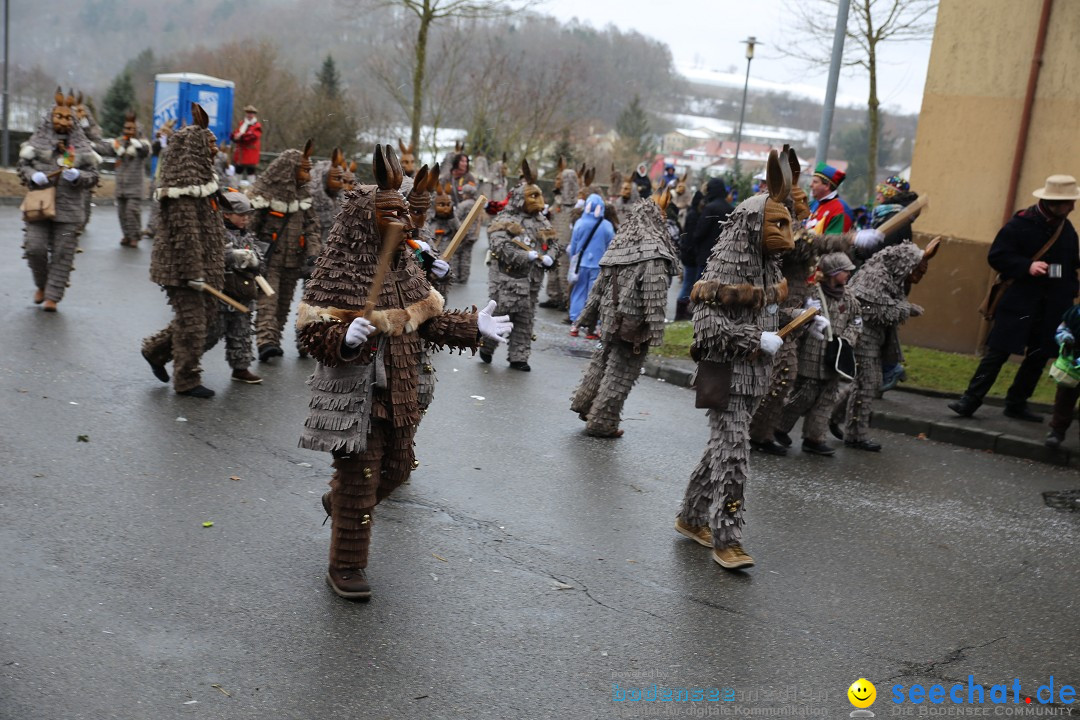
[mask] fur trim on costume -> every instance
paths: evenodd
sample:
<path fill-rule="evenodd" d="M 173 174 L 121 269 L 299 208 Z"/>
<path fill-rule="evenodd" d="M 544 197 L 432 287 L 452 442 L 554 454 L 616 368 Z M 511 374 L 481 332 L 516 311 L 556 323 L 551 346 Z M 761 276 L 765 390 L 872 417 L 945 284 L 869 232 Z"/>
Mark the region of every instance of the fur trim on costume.
<path fill-rule="evenodd" d="M 19 155 L 20 159 L 31 160 L 36 156 L 36 152 L 34 147 L 28 143 L 23 143 L 21 146 Z"/>
<path fill-rule="evenodd" d="M 496 220 L 489 225 L 488 230 L 488 234 L 500 231 L 504 231 L 508 234 L 515 237 L 525 233 L 523 225 L 519 222 L 511 220 Z"/>
<path fill-rule="evenodd" d="M 767 288 L 757 287 L 746 283 L 735 285 L 722 283 L 716 280 L 704 280 L 696 282 L 691 293 L 691 301 L 712 305 L 733 307 L 738 306 L 759 309 L 770 303 L 781 304 L 786 300 L 788 292 L 787 278 Z"/>
<path fill-rule="evenodd" d="M 396 337 L 408 333 L 414 332 L 425 322 L 442 314 L 445 302 L 444 297 L 437 291 L 432 289 L 427 297 L 402 309 L 378 310 L 373 311 L 368 319 L 380 333 Z M 363 311 L 346 309 L 312 306 L 305 302 L 301 302 L 298 308 L 296 327 L 298 331 L 310 325 L 321 322 L 331 322 L 350 323 L 353 319 L 363 316 Z"/>
<path fill-rule="evenodd" d="M 251 206 L 254 210 L 269 208 L 274 211 L 289 214 L 302 210 L 306 210 L 312 207 L 312 200 L 309 198 L 303 200 L 287 202 L 271 199 L 260 196 L 255 196 L 251 198 Z"/>
<path fill-rule="evenodd" d="M 155 189 L 153 198 L 159 201 L 165 198 L 194 197 L 208 197 L 218 191 L 219 186 L 216 180 L 200 185 L 196 185 L 181 187 L 159 188 Z"/>

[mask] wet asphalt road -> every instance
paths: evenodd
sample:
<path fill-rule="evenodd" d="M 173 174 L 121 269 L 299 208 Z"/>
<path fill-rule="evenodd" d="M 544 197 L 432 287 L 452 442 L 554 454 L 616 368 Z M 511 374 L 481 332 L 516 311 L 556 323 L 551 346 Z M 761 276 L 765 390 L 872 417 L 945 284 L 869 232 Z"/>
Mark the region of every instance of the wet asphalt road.
<path fill-rule="evenodd" d="M 440 355 L 436 400 L 417 437 L 421 469 L 377 514 L 369 573 L 376 595 L 369 604 L 349 604 L 330 593 L 323 581 L 329 535 L 318 500 L 329 477 L 328 456 L 295 448 L 313 365 L 290 350 L 282 362 L 252 368 L 267 378 L 262 387 L 230 383 L 221 346 L 204 357 L 205 383 L 219 391 L 211 402 L 182 398 L 154 379 L 139 354 L 139 340 L 169 320 L 164 295 L 147 279 L 150 246 L 121 250 L 114 208 L 97 209 L 60 313 L 49 317 L 29 302 L 34 287 L 18 249 L 20 226 L 15 208 L 0 208 L 0 329 L 0 717 L 15 720 L 126 718 L 572 718 L 643 717 L 657 707 L 612 702 L 612 685 L 729 688 L 736 701 L 676 707 L 716 713 L 792 706 L 838 717 L 850 712 L 846 687 L 862 675 L 878 685 L 878 717 L 889 713 L 890 685 L 1019 681 L 1026 695 L 1053 675 L 1058 683 L 1080 684 L 1077 554 L 1080 516 L 1046 508 L 1041 493 L 1078 487 L 1076 472 L 885 434 L 881 456 L 840 451 L 834 459 L 753 457 L 745 546 L 760 563 L 748 573 L 727 573 L 670 528 L 683 488 L 708 434 L 689 391 L 643 377 L 628 401 L 622 441 L 590 439 L 567 406 L 589 343 L 569 339 L 554 313 L 544 311 L 531 374 L 509 372 L 503 354 L 490 367 L 467 355 Z M 482 304 L 486 278 L 478 249 L 472 283 L 451 293 L 450 305 Z"/>

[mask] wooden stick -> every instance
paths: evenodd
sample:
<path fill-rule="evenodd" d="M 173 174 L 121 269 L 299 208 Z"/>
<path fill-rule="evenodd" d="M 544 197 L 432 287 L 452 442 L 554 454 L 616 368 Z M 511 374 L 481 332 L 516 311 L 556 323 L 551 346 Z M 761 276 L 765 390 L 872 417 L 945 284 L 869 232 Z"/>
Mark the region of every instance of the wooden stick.
<path fill-rule="evenodd" d="M 792 332 L 805 324 L 815 317 L 820 312 L 815 308 L 808 308 L 797 317 L 779 330 L 778 334 L 782 339 Z"/>
<path fill-rule="evenodd" d="M 368 291 L 368 297 L 362 316 L 369 319 L 376 306 L 387 274 L 402 237 L 402 226 L 393 223 L 388 230 L 380 252 L 379 262 L 371 285 Z"/>
<path fill-rule="evenodd" d="M 205 282 L 193 281 L 189 281 L 188 285 L 193 288 L 209 294 L 224 302 L 239 311 L 245 313 L 249 312 L 249 308 L 212 287 Z"/>
<path fill-rule="evenodd" d="M 448 246 L 442 252 L 440 256 L 444 261 L 448 261 L 457 250 L 460 245 L 463 241 L 470 227 L 475 220 L 479 213 L 487 205 L 487 198 L 481 193 L 477 198 L 475 203 Z"/>
<path fill-rule="evenodd" d="M 876 229 L 886 236 L 904 226 L 909 225 L 914 222 L 914 216 L 929 206 L 929 198 L 925 195 L 921 195 L 918 199 L 890 218 Z"/>
<path fill-rule="evenodd" d="M 255 282 L 263 293 L 268 297 L 274 297 L 276 294 L 272 287 L 265 279 L 262 275 L 255 275 Z"/>

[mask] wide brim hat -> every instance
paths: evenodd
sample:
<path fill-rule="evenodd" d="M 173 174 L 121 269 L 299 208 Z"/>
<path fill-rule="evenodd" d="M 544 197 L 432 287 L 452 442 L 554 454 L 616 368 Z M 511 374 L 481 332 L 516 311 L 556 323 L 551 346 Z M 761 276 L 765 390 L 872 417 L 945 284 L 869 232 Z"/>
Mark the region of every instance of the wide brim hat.
<path fill-rule="evenodd" d="M 244 108 L 244 112 L 247 113 L 258 114 L 257 108 L 253 105 L 248 104 Z"/>
<path fill-rule="evenodd" d="M 1039 199 L 1054 201 L 1064 201 L 1080 199 L 1080 189 L 1075 178 L 1067 175 L 1052 175 L 1047 178 L 1043 187 L 1035 190 L 1032 194 Z"/>

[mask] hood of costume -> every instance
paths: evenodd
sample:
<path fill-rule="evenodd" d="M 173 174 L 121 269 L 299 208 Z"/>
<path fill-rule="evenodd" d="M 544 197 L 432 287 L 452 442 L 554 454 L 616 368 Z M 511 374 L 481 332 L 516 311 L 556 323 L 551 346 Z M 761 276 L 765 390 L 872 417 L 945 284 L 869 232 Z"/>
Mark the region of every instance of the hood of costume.
<path fill-rule="evenodd" d="M 283 152 L 259 175 L 250 193 L 253 209 L 258 210 L 266 208 L 280 213 L 292 213 L 312 207 L 312 198 L 309 183 L 302 186 L 297 186 L 296 175 L 303 158 L 303 153 L 296 149 L 290 149 Z"/>
<path fill-rule="evenodd" d="M 658 259 L 670 263 L 673 268 L 678 264 L 677 251 L 672 245 L 663 214 L 653 201 L 639 203 L 629 209 L 623 222 L 600 262 L 601 267 L 620 265 L 628 265 Z"/>
<path fill-rule="evenodd" d="M 566 206 L 571 206 L 577 203 L 580 186 L 580 182 L 576 171 L 572 169 L 564 169 L 560 176 L 561 180 L 561 184 L 559 196 L 559 204 Z"/>
<path fill-rule="evenodd" d="M 61 136 L 54 130 L 50 111 L 42 117 L 35 131 L 26 142 L 21 145 L 20 158 L 55 165 L 54 159 Z M 73 150 L 73 167 L 77 168 L 89 166 L 95 167 L 101 163 L 101 157 L 94 151 L 90 139 L 76 121 L 70 133 L 66 136 L 65 145 Z"/>

